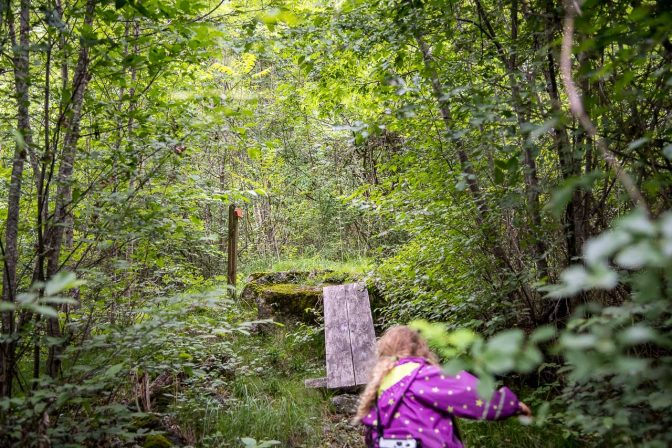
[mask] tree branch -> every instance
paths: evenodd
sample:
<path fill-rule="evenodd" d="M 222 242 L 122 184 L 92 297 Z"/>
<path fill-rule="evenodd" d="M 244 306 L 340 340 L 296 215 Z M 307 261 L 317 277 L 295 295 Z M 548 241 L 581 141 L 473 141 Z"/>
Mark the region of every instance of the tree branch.
<path fill-rule="evenodd" d="M 596 141 L 608 166 L 624 187 L 634 205 L 649 213 L 645 200 L 632 178 L 623 168 L 614 154 L 609 149 L 605 140 L 598 137 L 597 129 L 584 109 L 582 100 L 572 76 L 572 63 L 571 59 L 575 18 L 580 12 L 579 4 L 574 0 L 565 0 L 566 13 L 563 28 L 563 36 L 561 48 L 560 64 L 561 76 L 568 98 L 570 110 L 579 121 L 588 135 Z"/>

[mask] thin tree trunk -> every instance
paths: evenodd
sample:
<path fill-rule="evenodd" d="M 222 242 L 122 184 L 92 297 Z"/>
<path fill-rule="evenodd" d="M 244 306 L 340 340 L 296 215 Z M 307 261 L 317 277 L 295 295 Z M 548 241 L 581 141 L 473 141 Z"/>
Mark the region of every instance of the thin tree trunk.
<path fill-rule="evenodd" d="M 429 46 L 420 34 L 416 34 L 415 38 L 421 51 L 425 67 L 430 75 L 430 80 L 434 96 L 438 104 L 442 119 L 447 131 L 451 133 L 453 121 L 452 116 L 448 102 L 443 97 L 443 90 L 436 69 L 434 60 Z M 487 220 L 489 208 L 483 196 L 471 162 L 464 146 L 464 142 L 460 139 L 456 141 L 457 151 L 463 173 L 466 175 L 466 182 L 477 209 L 476 219 L 479 226 L 483 226 Z M 510 262 L 502 246 L 496 240 L 492 242 L 493 254 L 500 260 L 510 267 Z"/>
<path fill-rule="evenodd" d="M 49 278 L 53 277 L 60 269 L 60 254 L 72 201 L 72 176 L 80 130 L 81 112 L 85 93 L 89 79 L 89 66 L 90 60 L 89 49 L 85 42 L 81 39 L 78 59 L 73 76 L 72 95 L 70 103 L 66 105 L 64 125 L 65 131 L 61 161 L 59 167 L 55 210 L 50 228 L 49 253 L 47 272 Z M 57 375 L 60 368 L 59 354 L 63 350 L 60 345 L 55 344 L 50 347 L 47 363 L 47 371 L 53 378 Z M 60 324 L 58 318 L 49 318 L 47 325 L 47 332 L 50 337 L 61 338 Z M 91 26 L 93 22 L 96 0 L 87 0 L 84 22 L 84 26 Z"/>
<path fill-rule="evenodd" d="M 2 295 L 2 300 L 8 302 L 14 302 L 17 290 L 18 234 L 20 211 L 21 187 L 25 160 L 28 148 L 32 146 L 32 132 L 29 111 L 30 98 L 29 93 L 29 74 L 30 56 L 29 52 L 30 42 L 29 38 L 30 28 L 30 0 L 20 0 L 19 39 L 17 46 L 14 24 L 14 19 L 11 13 L 11 2 L 8 2 L 8 24 L 10 31 L 10 39 L 14 48 L 13 60 L 14 64 L 15 88 L 17 103 L 17 127 L 18 133 L 12 168 L 11 181 L 8 196 L 8 208 L 5 233 L 4 261 Z M 14 311 L 4 311 L 2 318 L 2 335 L 6 338 L 0 346 L 2 350 L 0 358 L 0 396 L 6 397 L 11 396 L 13 379 L 15 371 L 15 359 L 17 343 Z"/>
<path fill-rule="evenodd" d="M 542 222 L 540 210 L 539 195 L 540 191 L 534 149 L 528 141 L 529 131 L 525 130 L 528 119 L 528 114 L 522 99 L 520 83 L 517 78 L 518 72 L 518 66 L 515 47 L 508 55 L 501 44 L 497 39 L 493 28 L 480 1 L 476 0 L 477 11 L 485 27 L 488 37 L 494 43 L 498 55 L 506 71 L 511 90 L 512 102 L 519 126 L 522 142 L 522 147 L 527 204 L 528 211 L 530 218 L 534 241 L 534 258 L 540 276 L 549 277 L 548 263 L 546 259 L 547 253 L 547 248 L 542 232 Z M 511 40 L 515 46 L 518 36 L 518 0 L 513 0 L 511 6 Z"/>
<path fill-rule="evenodd" d="M 451 132 L 451 127 L 453 123 L 452 116 L 448 102 L 443 97 L 443 90 L 437 73 L 433 56 L 429 46 L 420 34 L 416 34 L 415 39 L 421 51 L 425 67 L 430 74 L 430 80 L 432 87 L 433 94 L 438 104 L 442 119 L 447 131 Z M 466 183 L 477 207 L 478 212 L 476 218 L 480 226 L 484 222 L 489 210 L 488 206 L 483 197 L 472 164 L 461 140 L 456 141 L 458 157 L 460 161 L 463 173 L 466 174 Z"/>
<path fill-rule="evenodd" d="M 563 115 L 557 80 L 557 66 L 552 46 L 559 23 L 555 13 L 555 6 L 552 0 L 546 0 L 546 19 L 544 25 L 545 30 L 546 62 L 544 73 L 546 80 L 546 88 L 551 100 L 551 115 L 559 119 L 553 128 L 554 143 L 558 157 L 562 178 L 566 180 L 580 174 L 579 165 L 574 161 L 572 148 L 566 128 L 560 119 Z M 567 253 L 566 265 L 571 264 L 580 253 L 585 236 L 581 230 L 580 192 L 575 191 L 566 207 L 563 228 Z"/>
<path fill-rule="evenodd" d="M 453 120 L 449 104 L 443 96 L 443 90 L 439 79 L 431 49 L 420 33 L 415 33 L 415 39 L 421 51 L 426 71 L 430 74 L 430 80 L 434 96 L 438 104 L 443 122 L 448 132 L 452 131 Z M 481 190 L 472 165 L 462 140 L 458 139 L 455 143 L 461 166 L 466 178 L 467 185 L 477 208 L 476 220 L 480 227 L 487 226 L 487 218 L 490 211 Z M 500 243 L 497 235 L 487 235 L 489 239 L 488 244 L 496 260 L 504 265 L 514 277 L 518 278 L 516 270 L 504 248 Z M 534 294 L 526 284 L 520 283 L 520 291 L 525 300 L 533 322 L 537 321 L 536 311 L 532 298 Z"/>

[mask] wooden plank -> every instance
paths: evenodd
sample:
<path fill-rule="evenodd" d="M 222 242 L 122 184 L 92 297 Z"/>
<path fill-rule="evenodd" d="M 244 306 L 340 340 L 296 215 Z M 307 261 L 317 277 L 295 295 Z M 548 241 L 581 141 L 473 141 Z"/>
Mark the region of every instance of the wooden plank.
<path fill-rule="evenodd" d="M 349 387 L 355 385 L 354 369 L 350 341 L 346 300 L 346 287 L 342 285 L 324 287 L 324 294 L 325 338 L 326 348 L 327 388 Z"/>
<path fill-rule="evenodd" d="M 352 284 L 346 285 L 347 302 L 349 321 L 349 326 L 355 381 L 355 385 L 362 385 L 368 382 L 370 372 L 375 362 L 375 336 L 368 292 L 365 285 L 361 283 Z"/>

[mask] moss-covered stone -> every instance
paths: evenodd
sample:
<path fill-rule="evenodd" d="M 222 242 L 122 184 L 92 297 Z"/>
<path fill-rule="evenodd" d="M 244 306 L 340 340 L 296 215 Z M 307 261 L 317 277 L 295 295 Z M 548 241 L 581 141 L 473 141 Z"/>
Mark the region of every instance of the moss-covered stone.
<path fill-rule="evenodd" d="M 155 414 L 144 414 L 144 415 L 134 418 L 132 425 L 135 430 L 141 429 L 148 429 L 155 430 L 161 428 L 161 421 L 159 417 Z"/>
<path fill-rule="evenodd" d="M 307 311 L 309 309 L 313 309 L 320 306 L 322 295 L 322 288 L 317 286 L 306 286 L 289 283 L 280 283 L 282 284 L 260 285 L 255 286 L 256 294 L 256 301 L 258 308 L 260 318 L 269 318 L 273 316 L 296 318 L 303 321 L 312 321 L 314 314 Z"/>
<path fill-rule="evenodd" d="M 281 272 L 263 272 L 253 273 L 247 278 L 248 283 L 254 282 L 261 285 L 265 284 L 300 283 L 305 283 L 308 278 L 314 273 L 310 271 L 283 271 Z"/>
<path fill-rule="evenodd" d="M 142 446 L 144 448 L 169 448 L 174 446 L 170 440 L 164 436 L 160 434 L 151 434 L 146 436 Z"/>
<path fill-rule="evenodd" d="M 324 272 L 319 278 L 318 276 L 319 283 L 326 284 L 341 284 L 353 282 L 356 279 L 350 274 L 345 272 L 331 271 L 329 272 Z"/>
<path fill-rule="evenodd" d="M 313 310 L 317 311 L 318 316 L 322 311 L 322 291 L 324 286 L 355 282 L 359 280 L 355 274 L 330 270 L 314 270 L 310 271 L 260 272 L 251 274 L 248 278 L 248 282 L 242 292 L 241 299 L 256 303 L 260 320 L 271 318 L 280 321 L 298 320 L 310 323 L 315 322 L 316 314 Z"/>

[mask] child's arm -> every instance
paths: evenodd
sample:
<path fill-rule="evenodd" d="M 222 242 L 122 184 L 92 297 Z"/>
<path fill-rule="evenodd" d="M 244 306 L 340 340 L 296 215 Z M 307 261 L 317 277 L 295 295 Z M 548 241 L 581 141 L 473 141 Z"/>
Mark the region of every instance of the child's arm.
<path fill-rule="evenodd" d="M 488 401 L 479 396 L 477 391 L 478 379 L 472 375 L 464 371 L 454 376 L 444 375 L 438 367 L 428 366 L 422 369 L 411 386 L 410 391 L 421 404 L 433 407 L 461 418 L 496 420 L 504 419 L 520 413 L 520 402 L 514 393 L 506 387 L 497 390 Z"/>

